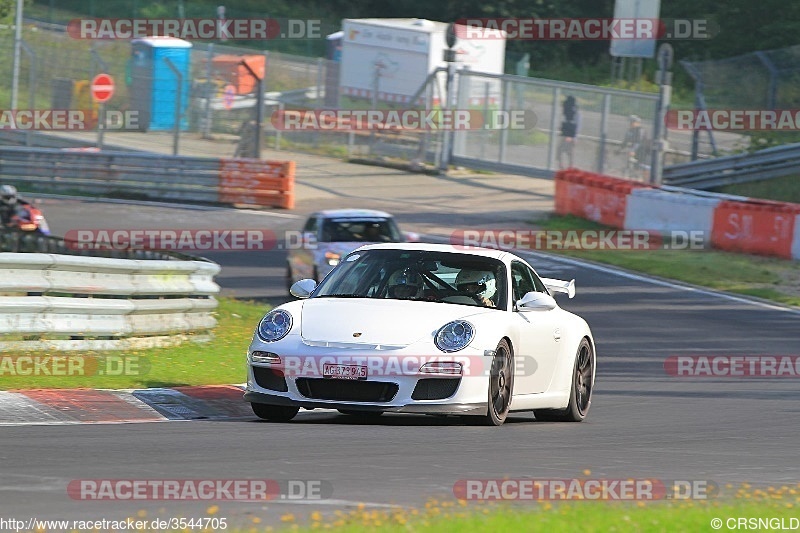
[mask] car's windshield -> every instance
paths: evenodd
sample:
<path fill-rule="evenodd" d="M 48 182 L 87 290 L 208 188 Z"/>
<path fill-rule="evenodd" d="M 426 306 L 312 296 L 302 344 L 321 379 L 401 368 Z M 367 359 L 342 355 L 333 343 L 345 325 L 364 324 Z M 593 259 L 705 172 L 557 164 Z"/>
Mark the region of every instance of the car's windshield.
<path fill-rule="evenodd" d="M 402 242 L 402 236 L 393 219 L 376 217 L 377 218 L 330 218 L 323 221 L 320 238 L 320 242 Z"/>
<path fill-rule="evenodd" d="M 349 255 L 342 262 L 320 285 L 311 297 L 370 298 L 428 301 L 505 309 L 506 304 L 506 278 L 505 267 L 501 261 L 491 258 L 468 254 L 428 251 L 390 250 L 367 250 Z"/>

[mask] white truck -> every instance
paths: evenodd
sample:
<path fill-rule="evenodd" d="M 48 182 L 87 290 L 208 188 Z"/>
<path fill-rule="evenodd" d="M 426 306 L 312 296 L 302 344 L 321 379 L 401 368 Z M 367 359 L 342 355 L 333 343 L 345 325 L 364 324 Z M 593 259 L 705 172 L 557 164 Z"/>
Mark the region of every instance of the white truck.
<path fill-rule="evenodd" d="M 377 87 L 377 100 L 387 102 L 410 103 L 412 97 L 421 87 L 430 73 L 439 67 L 446 67 L 443 57 L 447 47 L 445 38 L 448 24 L 421 19 L 344 19 L 340 73 L 340 96 L 371 99 Z M 505 37 L 502 32 L 472 28 L 468 32 L 457 32 L 457 35 L 475 36 L 471 38 L 458 38 L 453 48 L 456 52 L 457 68 L 468 67 L 470 71 L 497 74 L 504 74 Z M 485 87 L 476 88 L 470 99 L 485 98 Z"/>

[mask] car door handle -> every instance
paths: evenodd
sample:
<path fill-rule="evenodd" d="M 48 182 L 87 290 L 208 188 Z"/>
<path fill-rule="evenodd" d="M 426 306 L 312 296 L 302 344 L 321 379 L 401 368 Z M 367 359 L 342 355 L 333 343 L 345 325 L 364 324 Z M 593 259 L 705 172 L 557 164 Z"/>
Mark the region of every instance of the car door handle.
<path fill-rule="evenodd" d="M 557 342 L 561 340 L 561 332 L 560 328 L 556 328 L 553 332 L 553 336 L 554 338 Z"/>

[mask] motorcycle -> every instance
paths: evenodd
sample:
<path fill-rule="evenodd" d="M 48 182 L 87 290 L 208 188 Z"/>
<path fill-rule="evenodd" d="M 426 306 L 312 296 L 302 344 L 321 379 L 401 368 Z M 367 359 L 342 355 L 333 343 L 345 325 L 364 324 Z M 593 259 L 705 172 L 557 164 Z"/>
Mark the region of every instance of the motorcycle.
<path fill-rule="evenodd" d="M 44 235 L 50 235 L 50 228 L 41 210 L 29 203 L 20 203 L 17 207 L 15 214 L 11 217 L 9 227 L 13 229 L 17 229 L 24 232 L 38 233 Z"/>

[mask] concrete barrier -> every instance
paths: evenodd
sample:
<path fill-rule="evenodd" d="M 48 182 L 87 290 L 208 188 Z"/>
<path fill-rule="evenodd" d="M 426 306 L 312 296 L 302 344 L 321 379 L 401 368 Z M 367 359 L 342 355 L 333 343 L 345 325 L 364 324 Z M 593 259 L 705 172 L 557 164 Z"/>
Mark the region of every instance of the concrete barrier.
<path fill-rule="evenodd" d="M 665 233 L 675 231 L 692 232 L 697 231 L 702 232 L 705 241 L 710 243 L 715 209 L 722 200 L 719 199 L 667 192 L 657 189 L 633 189 L 627 199 L 624 229 L 637 230 L 645 230 Z"/>

